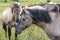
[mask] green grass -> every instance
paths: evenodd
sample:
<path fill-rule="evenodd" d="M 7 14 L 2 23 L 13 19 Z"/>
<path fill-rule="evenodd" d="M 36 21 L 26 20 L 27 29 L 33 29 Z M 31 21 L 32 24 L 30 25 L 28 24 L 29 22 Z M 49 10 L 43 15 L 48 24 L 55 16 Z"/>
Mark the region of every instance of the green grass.
<path fill-rule="evenodd" d="M 37 26 L 33 24 L 30 26 L 30 27 L 25 30 L 20 34 L 18 36 L 18 40 L 50 40 L 47 36 L 45 32 L 44 34 L 44 31 L 40 28 Z M 9 1 L 6 3 L 4 3 L 0 2 L 0 40 L 6 40 L 3 28 L 2 27 L 2 18 L 1 20 L 2 16 L 2 11 L 7 7 L 10 5 L 11 0 L 7 0 Z M 42 3 L 46 2 L 46 0 L 19 0 L 19 2 L 27 5 L 31 5 L 35 4 Z M 12 28 L 12 33 L 11 40 L 14 40 L 14 33 L 15 31 L 14 30 L 16 29 Z M 60 0 L 50 0 L 57 3 L 59 3 L 60 1 Z M 0 1 L 1 1 L 2 0 L 0 0 Z"/>

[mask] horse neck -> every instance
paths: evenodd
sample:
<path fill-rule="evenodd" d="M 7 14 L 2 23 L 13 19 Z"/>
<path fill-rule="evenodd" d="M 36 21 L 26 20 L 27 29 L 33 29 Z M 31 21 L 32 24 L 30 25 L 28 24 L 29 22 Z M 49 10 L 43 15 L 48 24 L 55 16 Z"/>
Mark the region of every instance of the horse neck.
<path fill-rule="evenodd" d="M 44 30 L 46 26 L 46 23 L 42 22 L 37 22 L 35 21 L 32 23 L 43 29 Z"/>

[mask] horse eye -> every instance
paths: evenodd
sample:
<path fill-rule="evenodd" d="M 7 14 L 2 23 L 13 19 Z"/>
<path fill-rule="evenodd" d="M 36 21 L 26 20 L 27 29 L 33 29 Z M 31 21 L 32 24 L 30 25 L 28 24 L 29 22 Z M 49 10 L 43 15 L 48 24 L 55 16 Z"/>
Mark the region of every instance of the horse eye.
<path fill-rule="evenodd" d="M 25 21 L 25 19 L 21 19 L 24 21 Z"/>

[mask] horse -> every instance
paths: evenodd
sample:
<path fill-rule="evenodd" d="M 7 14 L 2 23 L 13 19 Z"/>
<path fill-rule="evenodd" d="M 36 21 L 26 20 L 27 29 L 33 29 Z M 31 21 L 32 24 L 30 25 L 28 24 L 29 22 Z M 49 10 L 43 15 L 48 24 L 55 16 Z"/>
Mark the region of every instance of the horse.
<path fill-rule="evenodd" d="M 60 12 L 60 5 L 59 7 L 60 4 L 58 3 L 49 2 L 47 3 L 43 3 L 39 4 L 31 5 L 32 6 L 38 5 L 43 7 L 46 8 L 47 12 L 48 11 Z"/>
<path fill-rule="evenodd" d="M 43 3 L 43 4 L 40 4 L 40 6 L 41 6 L 47 9 L 48 11 L 60 12 L 59 10 L 60 10 L 60 7 L 59 6 L 60 4 L 58 3 L 49 2 L 49 3 Z M 59 4 L 59 5 L 58 5 Z"/>
<path fill-rule="evenodd" d="M 57 4 L 59 8 L 59 13 L 60 11 L 60 4 Z"/>
<path fill-rule="evenodd" d="M 7 31 L 8 33 L 9 40 L 11 39 L 11 28 L 14 27 L 15 27 L 16 30 L 16 27 L 18 26 L 16 26 L 18 22 L 18 16 L 21 10 L 22 10 L 21 7 L 22 9 L 22 4 L 17 2 L 12 2 L 10 6 L 11 7 L 6 8 L 3 12 L 2 19 L 2 26 L 5 32 L 5 36 L 7 37 Z M 17 35 L 15 30 L 15 39 L 16 40 L 17 40 Z"/>
<path fill-rule="evenodd" d="M 60 40 L 60 31 L 59 33 L 60 27 L 60 13 L 56 12 L 50 12 L 46 10 L 42 9 L 38 8 L 40 9 L 36 8 L 30 8 L 32 9 L 28 8 L 24 8 L 21 12 L 19 16 L 19 21 L 16 28 L 16 33 L 18 34 L 22 33 L 22 31 L 29 27 L 30 27 L 31 24 L 34 24 L 43 29 L 44 31 L 51 40 Z"/>

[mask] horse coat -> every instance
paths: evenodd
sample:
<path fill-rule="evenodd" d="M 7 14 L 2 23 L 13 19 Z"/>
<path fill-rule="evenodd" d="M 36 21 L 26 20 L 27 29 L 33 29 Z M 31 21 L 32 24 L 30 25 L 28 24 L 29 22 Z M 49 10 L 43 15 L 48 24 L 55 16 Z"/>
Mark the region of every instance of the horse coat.
<path fill-rule="evenodd" d="M 21 33 L 21 32 L 27 28 L 32 24 L 34 24 L 38 26 L 44 30 L 44 31 L 51 40 L 60 40 L 60 31 L 59 33 L 60 29 L 60 13 L 58 12 L 50 12 L 46 10 L 42 9 L 44 10 L 36 8 L 31 8 L 33 9 L 23 9 L 20 16 L 18 25 L 17 26 L 17 34 Z"/>
<path fill-rule="evenodd" d="M 14 15 L 11 10 L 13 10 L 11 8 L 7 8 L 7 9 L 3 11 L 2 19 L 4 23 L 5 21 L 5 24 L 9 24 L 9 22 L 11 26 L 12 25 L 13 17 L 14 19 L 13 15 Z"/>
<path fill-rule="evenodd" d="M 5 31 L 5 35 L 7 38 L 7 33 L 8 31 L 8 36 L 9 40 L 10 40 L 11 36 L 11 27 L 15 27 L 15 40 L 17 40 L 16 28 L 17 26 L 18 20 L 18 16 L 20 12 L 22 9 L 22 4 L 21 4 L 17 2 L 13 2 L 10 7 L 6 8 L 3 12 L 2 19 L 2 24 L 3 28 Z"/>

